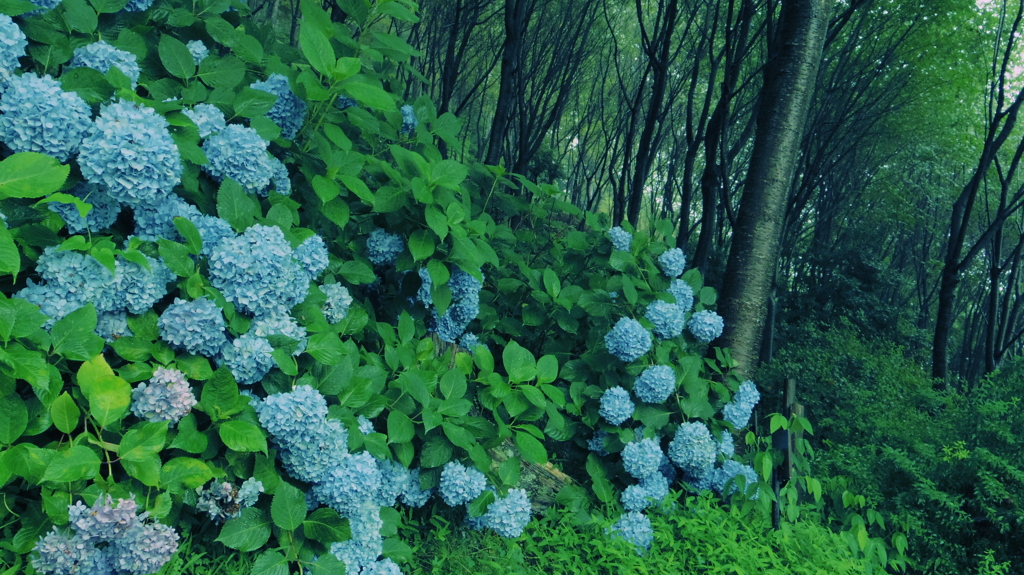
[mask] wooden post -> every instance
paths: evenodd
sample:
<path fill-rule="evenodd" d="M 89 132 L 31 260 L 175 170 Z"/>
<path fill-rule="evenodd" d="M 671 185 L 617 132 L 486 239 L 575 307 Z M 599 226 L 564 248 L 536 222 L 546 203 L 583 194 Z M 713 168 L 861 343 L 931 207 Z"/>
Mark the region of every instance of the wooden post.
<path fill-rule="evenodd" d="M 774 468 L 772 476 L 772 485 L 775 496 L 772 512 L 772 523 L 775 530 L 781 529 L 781 512 L 780 493 L 782 484 L 790 480 L 793 475 L 793 464 L 792 455 L 794 434 L 790 434 L 788 430 L 780 429 L 773 434 L 773 447 L 783 453 L 783 461 L 781 465 Z M 798 415 L 803 415 L 803 406 L 796 403 L 796 381 L 793 377 L 786 380 L 783 415 L 788 420 L 795 411 Z"/>

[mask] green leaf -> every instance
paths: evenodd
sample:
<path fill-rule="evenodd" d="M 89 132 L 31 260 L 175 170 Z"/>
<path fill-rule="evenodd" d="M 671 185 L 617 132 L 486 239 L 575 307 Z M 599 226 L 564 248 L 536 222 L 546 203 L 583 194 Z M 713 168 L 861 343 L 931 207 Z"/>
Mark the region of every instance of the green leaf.
<path fill-rule="evenodd" d="M 537 379 L 539 384 L 546 384 L 557 380 L 559 368 L 557 358 L 553 355 L 545 355 L 540 358 L 537 363 Z"/>
<path fill-rule="evenodd" d="M 74 30 L 87 34 L 91 34 L 96 30 L 98 23 L 97 13 L 83 0 L 65 0 L 61 3 L 64 8 L 64 20 Z"/>
<path fill-rule="evenodd" d="M 90 2 L 97 11 L 102 14 L 112 14 L 120 11 L 126 6 L 129 0 L 90 0 Z"/>
<path fill-rule="evenodd" d="M 424 212 L 425 218 L 428 225 L 443 242 L 448 233 L 448 223 L 447 216 L 434 206 L 428 206 Z"/>
<path fill-rule="evenodd" d="M 373 211 L 380 213 L 387 213 L 397 211 L 406 206 L 409 193 L 404 189 L 392 186 L 382 186 L 378 190 L 373 199 Z"/>
<path fill-rule="evenodd" d="M 300 29 L 299 40 L 300 49 L 313 68 L 324 76 L 331 76 L 335 68 L 336 62 L 335 53 L 327 36 L 315 25 L 303 23 Z"/>
<path fill-rule="evenodd" d="M 442 393 L 446 399 L 455 400 L 463 398 L 467 390 L 467 380 L 465 375 L 457 369 L 450 369 L 442 377 L 440 383 L 440 388 Z"/>
<path fill-rule="evenodd" d="M 431 233 L 426 230 L 416 230 L 410 237 L 408 245 L 414 261 L 419 261 L 424 260 L 432 256 L 435 251 L 435 242 Z"/>
<path fill-rule="evenodd" d="M 9 156 L 0 163 L 0 197 L 35 198 L 43 197 L 57 191 L 65 182 L 70 170 L 69 166 L 61 165 L 54 157 L 44 154 L 33 152 L 19 152 Z"/>
<path fill-rule="evenodd" d="M 593 490 L 601 502 L 608 503 L 616 499 L 615 489 L 607 478 L 607 474 L 596 454 L 590 453 L 587 458 L 586 469 L 592 480 Z"/>
<path fill-rule="evenodd" d="M 235 99 L 233 104 L 236 116 L 251 118 L 266 115 L 277 101 L 277 96 L 261 90 L 245 87 L 239 93 Z"/>
<path fill-rule="evenodd" d="M 196 72 L 196 67 L 194 59 L 185 44 L 179 40 L 169 35 L 163 35 L 160 40 L 158 46 L 158 54 L 161 62 L 168 73 L 175 77 L 183 79 L 187 79 L 193 76 Z"/>
<path fill-rule="evenodd" d="M 315 192 L 320 199 L 325 204 L 340 195 L 341 191 L 340 186 L 336 181 L 328 179 L 319 175 L 314 175 L 312 182 L 312 186 Z"/>
<path fill-rule="evenodd" d="M 427 440 L 424 444 L 420 456 L 420 460 L 422 467 L 429 468 L 439 467 L 450 461 L 453 454 L 453 448 L 451 442 L 445 437 L 441 435 L 435 435 Z"/>
<path fill-rule="evenodd" d="M 118 454 L 121 460 L 134 462 L 143 461 L 156 455 L 161 451 L 165 443 L 168 427 L 168 421 L 150 422 L 134 427 L 125 434 L 119 445 Z"/>
<path fill-rule="evenodd" d="M 390 94 L 378 85 L 374 85 L 358 82 L 351 81 L 344 84 L 342 89 L 348 95 L 353 98 L 362 106 L 383 111 L 393 111 L 395 108 L 395 100 Z"/>
<path fill-rule="evenodd" d="M 2 13 L 12 17 L 21 15 L 39 9 L 38 6 L 26 0 L 2 0 L 0 3 L 0 13 Z"/>
<path fill-rule="evenodd" d="M 191 277 L 195 272 L 195 263 L 190 255 L 190 250 L 184 245 L 162 238 L 158 239 L 160 257 L 170 270 L 180 277 Z"/>
<path fill-rule="evenodd" d="M 189 254 L 196 255 L 200 255 L 203 245 L 201 235 L 193 222 L 186 217 L 174 217 L 173 222 L 176 228 L 185 240 L 185 246 Z"/>
<path fill-rule="evenodd" d="M 223 423 L 219 427 L 220 438 L 228 449 L 238 452 L 258 452 L 267 453 L 268 447 L 266 439 L 261 429 L 254 424 L 242 421 L 235 420 Z"/>
<path fill-rule="evenodd" d="M 329 332 L 320 332 L 309 337 L 306 350 L 304 350 L 318 362 L 324 365 L 337 365 L 342 361 L 344 354 L 344 347 L 337 334 Z"/>
<path fill-rule="evenodd" d="M 307 539 L 315 540 L 322 544 L 344 541 L 350 538 L 351 534 L 348 521 L 344 519 L 333 509 L 323 507 L 312 511 L 302 524 L 304 534 Z"/>
<path fill-rule="evenodd" d="M 431 166 L 430 183 L 436 185 L 452 189 L 458 191 L 462 182 L 468 177 L 468 169 L 463 163 L 452 160 L 443 160 Z"/>
<path fill-rule="evenodd" d="M 201 454 L 206 450 L 209 438 L 204 434 L 199 432 L 197 428 L 196 416 L 190 413 L 179 421 L 177 427 L 177 433 L 169 447 L 183 450 L 195 454 Z"/>
<path fill-rule="evenodd" d="M 66 482 L 76 481 L 80 479 L 91 479 L 98 473 L 100 465 L 100 459 L 92 450 L 84 446 L 79 445 L 72 447 L 66 451 L 57 453 L 50 461 L 41 481 Z"/>
<path fill-rule="evenodd" d="M 347 282 L 358 285 L 373 283 L 377 278 L 372 269 L 367 265 L 363 263 L 355 261 L 347 261 L 340 266 L 338 272 Z"/>
<path fill-rule="evenodd" d="M 102 351 L 104 343 L 103 339 L 94 333 L 97 322 L 97 315 L 92 303 L 87 305 L 69 314 L 54 324 L 51 330 L 51 341 L 54 348 L 54 352 L 70 360 L 83 361 L 95 356 Z"/>
<path fill-rule="evenodd" d="M 161 483 L 173 493 L 181 493 L 181 488 L 192 489 L 203 486 L 215 475 L 206 463 L 193 457 L 177 457 L 164 464 L 161 471 Z"/>
<path fill-rule="evenodd" d="M 343 174 L 338 174 L 337 179 L 349 190 L 362 200 L 368 205 L 372 205 L 374 200 L 373 193 L 363 181 L 357 177 Z"/>
<path fill-rule="evenodd" d="M 19 273 L 21 266 L 21 257 L 20 252 L 15 244 L 12 236 L 6 226 L 0 226 L 0 273 L 15 276 Z"/>
<path fill-rule="evenodd" d="M 272 550 L 267 550 L 258 556 L 255 561 L 250 575 L 288 575 L 289 571 L 288 567 L 289 563 L 287 558 L 279 552 Z"/>
<path fill-rule="evenodd" d="M 699 293 L 699 302 L 705 306 L 710 306 L 714 305 L 717 301 L 717 293 L 715 289 L 709 286 L 706 286 L 701 289 Z"/>
<path fill-rule="evenodd" d="M 16 442 L 21 436 L 27 428 L 28 422 L 28 411 L 25 402 L 15 392 L 0 398 L 0 444 L 10 445 Z"/>
<path fill-rule="evenodd" d="M 203 386 L 200 402 L 199 409 L 211 416 L 214 421 L 227 418 L 243 409 L 244 401 L 241 397 L 236 383 L 227 366 L 221 366 Z"/>
<path fill-rule="evenodd" d="M 51 418 L 55 426 L 59 431 L 69 434 L 77 427 L 81 411 L 73 399 L 67 392 L 63 392 L 54 402 L 50 407 Z"/>
<path fill-rule="evenodd" d="M 509 486 L 515 486 L 519 481 L 521 470 L 521 462 L 517 457 L 512 457 L 501 463 L 499 470 L 499 477 L 504 485 Z"/>
<path fill-rule="evenodd" d="M 305 494 L 297 488 L 288 483 L 283 482 L 278 485 L 274 495 L 271 506 L 271 513 L 274 524 L 285 531 L 293 531 L 301 525 L 306 518 L 307 508 Z"/>
<path fill-rule="evenodd" d="M 503 362 L 505 369 L 509 376 L 509 383 L 517 383 L 531 381 L 537 377 L 537 366 L 536 361 L 532 353 L 512 340 L 503 350 Z"/>
<path fill-rule="evenodd" d="M 239 183 L 226 178 L 218 190 L 217 201 L 217 209 L 218 215 L 229 223 L 237 232 L 241 233 L 255 221 L 257 210 L 252 200 Z"/>
<path fill-rule="evenodd" d="M 246 70 L 245 64 L 239 59 L 233 56 L 218 57 L 211 55 L 202 60 L 199 66 L 199 77 L 209 88 L 228 90 L 234 88 L 243 80 Z"/>
<path fill-rule="evenodd" d="M 239 517 L 228 520 L 224 525 L 216 541 L 221 543 L 230 548 L 245 552 L 251 552 L 262 548 L 270 538 L 271 532 L 271 523 L 264 511 L 256 507 L 244 508 Z"/>
<path fill-rule="evenodd" d="M 529 433 L 522 431 L 516 431 L 515 436 L 515 442 L 523 459 L 529 463 L 540 464 L 547 463 L 548 459 L 547 453 L 543 444 Z"/>
<path fill-rule="evenodd" d="M 396 409 L 392 409 L 389 413 L 387 418 L 388 440 L 389 443 L 404 443 L 412 440 L 415 435 L 415 428 L 413 423 L 409 417 Z"/>
<path fill-rule="evenodd" d="M 123 379 L 115 375 L 101 354 L 80 365 L 78 373 L 78 382 L 83 392 L 90 404 L 90 413 L 102 427 L 120 420 L 131 404 L 131 386 Z"/>

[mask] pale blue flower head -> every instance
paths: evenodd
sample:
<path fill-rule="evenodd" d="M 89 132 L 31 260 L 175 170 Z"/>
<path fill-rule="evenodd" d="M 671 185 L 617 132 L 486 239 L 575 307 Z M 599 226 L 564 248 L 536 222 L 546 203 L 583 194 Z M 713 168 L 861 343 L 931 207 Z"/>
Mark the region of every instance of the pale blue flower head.
<path fill-rule="evenodd" d="M 475 468 L 468 468 L 456 461 L 451 461 L 446 464 L 442 470 L 440 482 L 440 492 L 445 503 L 453 507 L 461 505 L 472 501 L 481 494 L 486 487 L 487 483 L 485 476 Z"/>
<path fill-rule="evenodd" d="M 305 120 L 307 109 L 307 105 L 292 92 L 289 83 L 288 78 L 280 74 L 271 74 L 266 81 L 258 81 L 251 84 L 251 88 L 264 91 L 277 96 L 277 100 L 266 115 L 271 120 L 281 127 L 281 134 L 285 139 L 294 140 Z"/>
<path fill-rule="evenodd" d="M 130 0 L 124 8 L 125 12 L 139 12 L 144 11 L 150 8 L 156 0 Z"/>
<path fill-rule="evenodd" d="M 195 405 L 197 401 L 183 373 L 177 370 L 160 367 L 155 370 L 153 377 L 148 382 L 139 384 L 132 392 L 132 400 L 131 411 L 135 416 L 151 422 L 168 421 L 171 427 L 188 414 Z"/>
<path fill-rule="evenodd" d="M 421 281 L 421 285 L 417 292 L 417 300 L 428 307 L 433 305 L 432 292 L 433 282 L 428 270 L 422 267 L 418 271 L 418 275 Z"/>
<path fill-rule="evenodd" d="M 203 168 L 211 177 L 218 181 L 229 178 L 237 182 L 250 193 L 264 192 L 270 186 L 274 173 L 274 166 L 267 151 L 268 144 L 254 129 L 237 124 L 229 124 L 206 139 L 202 147 L 209 161 Z"/>
<path fill-rule="evenodd" d="M 242 385 L 250 385 L 262 379 L 275 365 L 272 355 L 273 347 L 266 339 L 247 332 L 231 342 L 223 346 L 221 352 L 224 362 L 229 368 L 236 381 Z"/>
<path fill-rule="evenodd" d="M 78 234 L 86 231 L 99 232 L 113 225 L 121 211 L 121 205 L 112 198 L 101 187 L 87 183 L 79 183 L 68 193 L 90 204 L 92 208 L 84 219 L 82 218 L 77 208 L 74 204 L 58 202 L 48 202 L 49 210 L 59 214 L 65 222 L 68 232 L 72 234 Z"/>
<path fill-rule="evenodd" d="M 212 284 L 241 311 L 257 316 L 272 314 L 287 314 L 290 309 L 305 300 L 308 291 L 309 277 L 298 261 L 293 257 L 293 251 L 280 228 L 256 224 L 250 227 L 240 236 L 222 239 L 214 248 L 209 260 L 209 277 Z"/>
<path fill-rule="evenodd" d="M 752 381 L 749 380 L 742 382 L 737 392 L 729 403 L 724 406 L 722 411 L 723 415 L 723 419 L 733 425 L 736 429 L 740 429 L 746 426 L 754 408 L 760 399 L 760 395 L 756 387 Z"/>
<path fill-rule="evenodd" d="M 212 255 L 218 243 L 224 239 L 237 237 L 236 235 L 228 222 L 218 217 L 201 214 L 195 214 L 189 218 L 198 230 L 203 244 L 201 255 L 208 257 Z"/>
<path fill-rule="evenodd" d="M 669 490 L 669 483 L 665 476 L 658 472 L 643 479 L 637 484 L 628 486 L 621 494 L 620 500 L 627 511 L 642 511 L 648 508 L 659 505 L 667 497 Z"/>
<path fill-rule="evenodd" d="M 124 100 L 102 106 L 100 114 L 80 146 L 78 162 L 86 181 L 105 186 L 107 191 L 115 200 L 133 207 L 156 204 L 164 200 L 179 181 L 182 171 L 180 154 L 170 134 L 167 121 L 152 109 Z"/>
<path fill-rule="evenodd" d="M 196 125 L 200 138 L 206 138 L 223 130 L 227 126 L 225 117 L 222 111 L 212 104 L 206 103 L 199 103 L 191 109 L 185 109 L 181 112 Z"/>
<path fill-rule="evenodd" d="M 655 404 L 662 403 L 676 390 L 676 378 L 674 370 L 670 366 L 657 365 L 646 368 L 634 383 L 633 391 L 641 401 Z"/>
<path fill-rule="evenodd" d="M 621 318 L 605 337 L 605 341 L 608 351 L 622 361 L 628 363 L 637 359 L 649 351 L 652 344 L 651 334 L 636 320 L 629 318 Z"/>
<path fill-rule="evenodd" d="M 653 333 L 658 337 L 662 339 L 672 339 L 681 335 L 686 324 L 684 308 L 676 304 L 671 304 L 660 300 L 656 300 L 648 305 L 644 317 L 653 323 Z"/>
<path fill-rule="evenodd" d="M 693 313 L 687 326 L 693 336 L 699 341 L 704 343 L 708 343 L 721 336 L 724 328 L 724 320 L 716 312 L 706 310 Z"/>
<path fill-rule="evenodd" d="M 205 297 L 190 302 L 177 298 L 161 315 L 158 322 L 161 338 L 177 349 L 182 349 L 189 353 L 211 357 L 217 356 L 227 342 L 225 334 L 225 321 L 220 307 Z"/>
<path fill-rule="evenodd" d="M 67 68 L 86 67 L 94 69 L 104 74 L 112 67 L 116 67 L 131 80 L 133 87 L 137 84 L 140 73 L 140 69 L 135 55 L 129 52 L 118 49 L 102 41 L 98 41 L 75 49 L 71 61 L 67 64 Z"/>
<path fill-rule="evenodd" d="M 119 573 L 126 573 L 137 575 L 156 573 L 169 561 L 177 549 L 179 537 L 173 528 L 160 523 L 139 523 L 127 531 L 119 538 L 112 541 L 107 550 L 115 569 Z"/>
<path fill-rule="evenodd" d="M 328 250 L 322 237 L 318 235 L 313 235 L 302 242 L 294 251 L 294 256 L 312 280 L 317 278 L 327 269 L 329 262 Z"/>
<path fill-rule="evenodd" d="M 209 50 L 205 44 L 200 40 L 193 40 L 186 43 L 186 46 L 193 58 L 195 65 L 199 65 L 209 54 Z"/>
<path fill-rule="evenodd" d="M 614 249 L 620 251 L 630 251 L 632 239 L 632 235 L 621 227 L 615 226 L 610 229 L 609 233 Z"/>
<path fill-rule="evenodd" d="M 354 514 L 364 502 L 372 502 L 379 491 L 382 477 L 376 461 L 370 454 L 364 451 L 357 454 L 344 455 L 312 488 L 319 501 L 344 515 Z"/>
<path fill-rule="evenodd" d="M 176 195 L 169 194 L 158 201 L 137 206 L 133 209 L 135 225 L 134 234 L 140 240 L 158 242 L 161 238 L 180 242 L 182 239 L 173 221 L 176 216 L 191 219 L 200 215 L 199 210 Z"/>
<path fill-rule="evenodd" d="M 339 283 L 327 284 L 320 286 L 321 291 L 328 297 L 322 309 L 328 322 L 332 324 L 336 324 L 345 318 L 353 301 L 348 289 Z"/>
<path fill-rule="evenodd" d="M 402 238 L 397 234 L 388 233 L 379 228 L 372 231 L 367 240 L 366 251 L 368 259 L 375 265 L 393 265 L 405 247 Z"/>
<path fill-rule="evenodd" d="M 292 355 L 299 355 L 305 351 L 307 343 L 307 332 L 305 328 L 299 325 L 291 316 L 283 314 L 269 314 L 257 318 L 252 324 L 249 333 L 264 338 L 268 338 L 273 335 L 278 335 L 286 337 L 299 342 Z"/>
<path fill-rule="evenodd" d="M 127 312 L 124 310 L 100 312 L 97 317 L 97 325 L 94 332 L 101 337 L 108 343 L 112 343 L 117 339 L 124 337 L 131 337 L 133 333 L 127 323 Z"/>
<path fill-rule="evenodd" d="M 664 274 L 671 278 L 676 278 L 682 275 L 685 270 L 686 264 L 686 258 L 683 252 L 680 248 L 673 248 L 665 252 L 659 256 L 658 261 L 662 268 Z"/>
<path fill-rule="evenodd" d="M 78 151 L 83 139 L 92 125 L 91 108 L 77 93 L 64 91 L 59 82 L 48 75 L 40 77 L 30 73 L 10 77 L 0 99 L 0 140 L 15 152 L 36 152 L 50 155 L 64 163 Z M 3 37 L 2 20 L 0 20 L 0 58 L 3 57 Z M 3 71 L 0 61 L 0 76 Z"/>
<path fill-rule="evenodd" d="M 605 391 L 600 400 L 599 414 L 612 425 L 619 425 L 631 417 L 632 417 L 635 407 L 630 397 L 629 392 L 621 387 L 617 386 Z"/>
<path fill-rule="evenodd" d="M 76 536 L 82 540 L 99 542 L 110 541 L 121 537 L 130 529 L 139 523 L 138 506 L 133 497 L 115 500 L 109 495 L 100 495 L 90 507 L 86 507 L 81 501 L 69 506 L 69 525 L 76 530 Z"/>
<path fill-rule="evenodd" d="M 688 475 L 697 478 L 701 478 L 710 472 L 716 459 L 718 448 L 718 444 L 712 437 L 706 425 L 700 422 L 684 422 L 678 427 L 675 435 L 669 447 L 668 455 L 672 462 Z"/>
<path fill-rule="evenodd" d="M 611 528 L 612 534 L 621 538 L 631 543 L 637 547 L 637 553 L 642 555 L 643 551 L 650 548 L 653 542 L 653 528 L 649 518 L 642 513 L 631 511 L 624 514 Z"/>
<path fill-rule="evenodd" d="M 484 527 L 492 529 L 501 536 L 507 538 L 519 537 L 523 532 L 532 515 L 531 503 L 525 490 L 516 488 L 509 490 L 505 497 L 498 496 L 489 506 L 486 513 L 474 522 L 478 527 Z"/>
<path fill-rule="evenodd" d="M 420 468 L 410 470 L 409 477 L 405 488 L 400 498 L 402 502 L 411 507 L 419 508 L 426 504 L 426 503 L 435 492 L 435 488 L 430 488 L 425 490 L 421 488 L 420 477 Z"/>
<path fill-rule="evenodd" d="M 624 468 L 630 475 L 639 480 L 652 475 L 658 474 L 658 469 L 660 465 L 663 453 L 658 441 L 652 438 L 648 438 L 628 443 L 622 451 L 622 460 Z"/>
<path fill-rule="evenodd" d="M 378 557 L 383 553 L 383 538 L 380 532 L 384 525 L 380 515 L 380 507 L 369 501 L 364 501 L 349 514 L 349 523 L 351 531 L 351 537 L 344 541 L 330 544 L 330 552 L 345 564 L 345 573 L 362 575 L 389 575 L 387 571 L 379 571 Z"/>
<path fill-rule="evenodd" d="M 694 299 L 694 293 L 692 288 L 688 283 L 681 279 L 673 279 L 667 291 L 675 297 L 677 305 L 685 312 L 689 311 L 693 307 Z"/>
<path fill-rule="evenodd" d="M 149 266 L 148 270 L 140 264 L 128 260 L 119 255 L 115 266 L 116 272 L 114 285 L 116 290 L 117 308 L 122 306 L 129 312 L 133 314 L 142 314 L 149 310 L 153 305 L 167 295 L 167 284 L 175 279 L 176 275 L 160 260 L 143 255 Z"/>
<path fill-rule="evenodd" d="M 419 123 L 414 111 L 413 106 L 409 105 L 405 105 L 400 108 L 400 110 L 402 117 L 402 124 L 400 128 L 400 133 L 405 136 L 411 136 L 411 135 Z"/>
<path fill-rule="evenodd" d="M 32 565 L 37 572 L 49 575 L 76 575 L 90 573 L 104 574 L 112 572 L 112 568 L 109 557 L 105 550 L 98 549 L 93 542 L 82 539 L 79 535 L 69 535 L 55 526 L 49 533 L 41 537 L 36 544 L 35 551 L 38 555 L 32 559 Z"/>
<path fill-rule="evenodd" d="M 27 38 L 18 25 L 7 14 L 1 14 L 0 19 L 0 78 L 8 77 L 16 70 L 20 68 L 19 58 L 26 55 Z"/>

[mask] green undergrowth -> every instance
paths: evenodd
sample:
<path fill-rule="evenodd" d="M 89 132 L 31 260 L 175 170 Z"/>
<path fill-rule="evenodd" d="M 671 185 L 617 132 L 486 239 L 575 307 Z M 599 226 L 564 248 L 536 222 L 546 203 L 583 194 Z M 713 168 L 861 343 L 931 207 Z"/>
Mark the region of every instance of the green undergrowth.
<path fill-rule="evenodd" d="M 404 524 L 402 537 L 412 548 L 410 572 L 417 574 L 473 575 L 492 574 L 601 574 L 612 573 L 651 574 L 674 573 L 699 574 L 831 574 L 864 573 L 867 566 L 853 556 L 841 537 L 812 520 L 785 523 L 780 531 L 773 531 L 769 521 L 758 512 L 744 513 L 739 506 L 722 506 L 718 499 L 709 495 L 686 498 L 682 503 L 678 501 L 679 493 L 675 493 L 667 500 L 675 506 L 667 511 L 650 513 L 655 534 L 652 549 L 640 557 L 633 546 L 606 534 L 607 527 L 617 518 L 613 512 L 606 517 L 594 511 L 572 513 L 561 507 L 550 508 L 544 516 L 530 523 L 522 537 L 508 540 L 487 532 L 476 532 L 438 514 L 421 522 L 409 517 Z"/>

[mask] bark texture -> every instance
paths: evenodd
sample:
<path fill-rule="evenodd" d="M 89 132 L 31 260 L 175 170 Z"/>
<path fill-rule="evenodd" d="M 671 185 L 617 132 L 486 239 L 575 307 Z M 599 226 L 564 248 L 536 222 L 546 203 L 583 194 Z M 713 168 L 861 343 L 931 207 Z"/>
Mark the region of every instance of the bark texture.
<path fill-rule="evenodd" d="M 744 188 L 723 284 L 720 313 L 725 320 L 725 332 L 713 345 L 730 347 L 742 374 L 750 374 L 757 365 L 772 282 L 776 269 L 788 195 L 795 171 L 805 124 L 821 61 L 833 0 L 783 0 L 777 27 L 769 39 L 769 58 L 764 70 L 764 79 L 751 161 Z"/>

